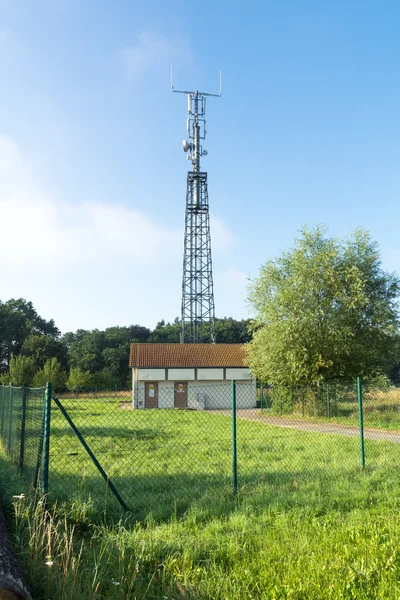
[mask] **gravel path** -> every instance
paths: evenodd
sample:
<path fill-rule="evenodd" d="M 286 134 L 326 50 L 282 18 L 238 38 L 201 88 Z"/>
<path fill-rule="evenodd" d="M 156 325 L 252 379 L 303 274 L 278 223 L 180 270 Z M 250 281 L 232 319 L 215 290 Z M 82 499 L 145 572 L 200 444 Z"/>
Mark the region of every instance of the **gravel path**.
<path fill-rule="evenodd" d="M 237 412 L 237 417 L 244 420 L 262 422 L 269 425 L 315 433 L 319 433 L 343 435 L 348 437 L 359 436 L 359 428 L 355 426 L 345 426 L 336 424 L 320 422 L 314 422 L 301 419 L 296 419 L 266 415 L 262 414 L 260 410 L 250 409 L 239 409 Z M 400 431 L 396 431 L 368 428 L 364 427 L 364 438 L 379 441 L 390 441 L 396 443 L 400 443 Z M 212 412 L 223 414 L 230 414 L 230 410 L 213 410 Z"/>

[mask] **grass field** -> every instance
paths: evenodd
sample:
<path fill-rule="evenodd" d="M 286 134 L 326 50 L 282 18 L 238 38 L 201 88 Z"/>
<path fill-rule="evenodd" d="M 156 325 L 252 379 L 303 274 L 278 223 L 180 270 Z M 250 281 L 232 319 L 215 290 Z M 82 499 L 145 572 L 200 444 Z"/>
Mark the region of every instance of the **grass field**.
<path fill-rule="evenodd" d="M 64 399 L 63 404 L 137 520 L 150 516 L 157 521 L 168 519 L 173 515 L 181 516 L 194 505 L 215 515 L 216 506 L 221 505 L 221 511 L 232 492 L 232 428 L 230 416 L 201 411 L 157 410 L 135 411 L 120 408 L 119 399 L 104 399 L 98 400 L 91 399 L 84 402 Z M 326 483 L 339 478 L 350 483 L 360 475 L 360 455 L 358 438 L 286 430 L 261 423 L 238 419 L 237 428 L 238 478 L 242 496 L 252 502 L 260 496 L 267 503 L 281 498 L 283 503 L 307 496 L 309 486 L 313 487 L 315 479 Z M 96 505 L 96 511 L 119 516 L 118 505 L 77 438 L 59 410 L 53 408 L 49 488 L 51 500 L 89 500 Z M 373 443 L 366 440 L 367 465 L 373 470 L 385 468 L 397 463 L 400 457 L 400 446 L 389 442 Z"/>
<path fill-rule="evenodd" d="M 85 405 L 66 399 L 62 401 L 134 513 L 115 522 L 120 514 L 115 501 L 105 502 L 104 487 L 58 409 L 52 413 L 50 488 L 60 503 L 47 514 L 40 504 L 36 509 L 26 499 L 15 499 L 13 526 L 16 543 L 36 599 L 89 600 L 95 599 L 278 600 L 350 599 L 359 600 L 397 600 L 400 596 L 400 527 L 399 472 L 400 444 L 366 441 L 367 468 L 360 470 L 359 439 L 296 431 L 241 420 L 237 423 L 239 486 L 237 497 L 231 493 L 231 419 L 226 415 L 187 411 L 130 411 L 119 408 L 119 401 L 111 399 L 93 399 Z M 21 482 L 12 476 L 8 464 L 0 459 L 1 482 L 8 481 L 2 497 L 9 505 L 11 496 L 21 491 Z M 104 508 L 108 514 L 106 523 L 99 516 Z"/>

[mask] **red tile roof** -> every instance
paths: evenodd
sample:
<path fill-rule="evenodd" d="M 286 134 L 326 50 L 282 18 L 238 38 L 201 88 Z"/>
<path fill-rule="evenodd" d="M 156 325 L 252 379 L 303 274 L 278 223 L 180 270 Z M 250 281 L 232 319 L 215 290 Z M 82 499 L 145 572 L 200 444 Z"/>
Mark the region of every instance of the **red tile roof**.
<path fill-rule="evenodd" d="M 190 344 L 168 343 L 164 344 L 148 343 L 133 343 L 130 347 L 130 352 L 129 367 L 244 367 L 245 350 L 243 344 Z"/>

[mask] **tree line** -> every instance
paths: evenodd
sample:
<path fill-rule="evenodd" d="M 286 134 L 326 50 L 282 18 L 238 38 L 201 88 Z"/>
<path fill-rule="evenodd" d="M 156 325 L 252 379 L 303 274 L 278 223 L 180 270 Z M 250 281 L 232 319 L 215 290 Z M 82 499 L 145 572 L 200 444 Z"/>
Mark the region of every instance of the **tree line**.
<path fill-rule="evenodd" d="M 180 323 L 178 317 L 171 323 L 161 320 L 153 330 L 141 325 L 117 326 L 101 330 L 87 330 L 81 329 L 61 335 L 53 320 L 46 321 L 37 312 L 32 303 L 23 299 L 11 299 L 5 302 L 0 302 L 0 383 L 19 385 L 25 384 L 40 387 L 50 380 L 56 388 L 68 387 L 69 389 L 88 388 L 109 389 L 129 387 L 131 382 L 130 370 L 128 366 L 130 343 L 180 343 Z M 218 343 L 247 343 L 250 339 L 250 320 L 236 320 L 232 318 L 220 318 L 215 321 Z"/>

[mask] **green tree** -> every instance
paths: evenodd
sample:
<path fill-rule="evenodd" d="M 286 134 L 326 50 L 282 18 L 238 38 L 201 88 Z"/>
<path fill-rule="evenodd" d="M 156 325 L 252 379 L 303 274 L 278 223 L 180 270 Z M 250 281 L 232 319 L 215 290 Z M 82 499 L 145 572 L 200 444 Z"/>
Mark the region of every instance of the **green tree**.
<path fill-rule="evenodd" d="M 151 333 L 149 340 L 149 342 L 154 343 L 180 343 L 180 322 L 178 316 L 173 323 L 167 323 L 163 320 L 159 321 L 154 329 Z"/>
<path fill-rule="evenodd" d="M 106 347 L 102 352 L 102 356 L 104 367 L 118 379 L 124 378 L 129 370 L 129 353 L 130 347 L 128 341 L 115 348 Z"/>
<path fill-rule="evenodd" d="M 250 341 L 251 337 L 250 327 L 251 323 L 251 319 L 236 320 L 231 317 L 225 317 L 223 318 L 217 318 L 215 323 L 216 337 L 217 343 L 246 343 Z"/>
<path fill-rule="evenodd" d="M 278 259 L 267 261 L 249 287 L 249 300 L 255 312 L 253 341 L 247 345 L 249 366 L 259 378 L 270 383 L 292 386 L 307 383 L 374 375 L 388 372 L 396 360 L 399 344 L 397 301 L 400 293 L 399 279 L 396 275 L 385 272 L 382 268 L 377 245 L 364 230 L 358 229 L 347 240 L 326 237 L 324 229 L 320 227 L 313 230 L 305 228 L 292 249 L 283 253 Z"/>
<path fill-rule="evenodd" d="M 55 357 L 47 360 L 42 369 L 39 369 L 36 373 L 33 379 L 33 385 L 36 387 L 40 387 L 44 386 L 46 382 L 51 382 L 54 390 L 61 389 L 65 386 L 67 379 L 67 374 L 62 365 Z"/>
<path fill-rule="evenodd" d="M 60 332 L 55 325 L 53 320 L 47 321 L 39 316 L 32 303 L 21 298 L 19 299 L 11 299 L 4 303 L 0 302 L 0 369 L 4 371 L 9 368 L 11 358 L 21 353 L 24 342 L 30 336 L 40 336 L 45 335 L 50 337 L 55 340 L 59 338 Z"/>
<path fill-rule="evenodd" d="M 68 378 L 66 382 L 66 385 L 69 390 L 76 390 L 80 388 L 89 388 L 93 387 L 93 375 L 88 371 L 83 371 L 80 369 L 75 367 L 70 370 Z"/>
<path fill-rule="evenodd" d="M 147 342 L 151 333 L 149 329 L 143 326 L 137 325 L 131 325 L 126 328 L 128 332 L 129 336 L 128 342 L 142 343 Z"/>
<path fill-rule="evenodd" d="M 11 378 L 9 372 L 3 372 L 5 373 L 0 373 L 0 385 L 9 385 L 13 382 L 11 382 Z"/>
<path fill-rule="evenodd" d="M 107 328 L 104 332 L 103 348 L 102 353 L 103 367 L 107 373 L 111 373 L 114 380 L 114 386 L 122 386 L 129 372 L 129 357 L 131 336 L 133 327 L 140 327 L 138 326 L 133 326 L 129 327 L 115 327 Z M 140 334 L 141 333 L 137 331 L 135 332 Z"/>
<path fill-rule="evenodd" d="M 32 357 L 35 363 L 37 369 L 42 368 L 47 360 L 54 357 L 65 367 L 68 365 L 68 352 L 66 344 L 48 335 L 42 335 L 30 334 L 24 341 L 21 350 L 21 355 Z"/>
<path fill-rule="evenodd" d="M 215 325 L 216 339 L 218 343 L 246 343 L 250 341 L 251 337 L 250 326 L 251 322 L 250 319 L 236 320 L 232 318 L 225 317 L 215 319 Z M 177 316 L 173 323 L 167 323 L 163 320 L 159 321 L 147 340 L 153 343 L 180 343 L 181 322 Z"/>
<path fill-rule="evenodd" d="M 102 355 L 102 351 L 104 347 L 104 332 L 98 330 L 94 330 L 85 333 L 82 337 L 71 343 L 69 351 L 69 359 L 70 367 L 75 367 L 85 371 L 95 372 L 101 370 L 104 365 Z"/>
<path fill-rule="evenodd" d="M 93 375 L 93 380 L 94 386 L 98 389 L 107 390 L 111 390 L 117 387 L 121 387 L 121 383 L 119 377 L 114 374 L 110 369 L 105 368 L 98 372 Z"/>
<path fill-rule="evenodd" d="M 132 326 L 128 327 L 112 327 L 108 328 L 104 331 L 95 330 L 91 331 L 81 331 L 76 334 L 68 334 L 61 339 L 69 348 L 69 359 L 70 367 L 79 369 L 82 371 L 90 371 L 93 375 L 98 374 L 104 370 L 107 375 L 102 380 L 111 381 L 110 374 L 112 375 L 113 387 L 124 385 L 129 371 L 129 353 L 131 337 L 132 332 L 143 336 L 150 330 L 141 331 L 140 326 Z"/>
<path fill-rule="evenodd" d="M 35 363 L 33 358 L 19 355 L 11 358 L 10 362 L 9 371 L 9 377 L 10 381 L 16 386 L 29 385 L 31 384 L 35 373 Z"/>

